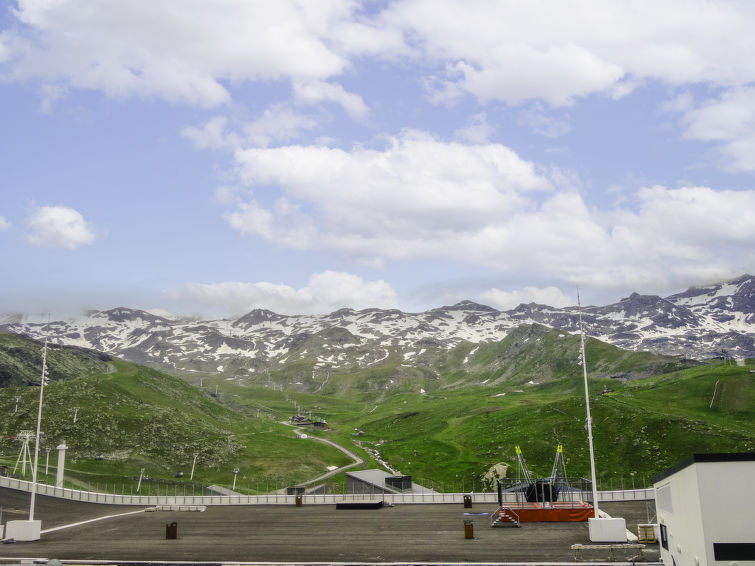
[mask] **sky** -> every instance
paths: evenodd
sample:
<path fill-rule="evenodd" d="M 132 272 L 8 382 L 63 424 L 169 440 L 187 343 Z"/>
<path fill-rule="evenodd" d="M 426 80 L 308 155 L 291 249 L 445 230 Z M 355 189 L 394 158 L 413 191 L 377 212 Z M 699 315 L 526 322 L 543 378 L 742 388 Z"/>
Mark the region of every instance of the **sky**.
<path fill-rule="evenodd" d="M 287 314 L 327 313 L 340 308 L 395 308 L 416 312 L 469 299 L 504 310 L 529 301 L 558 306 L 575 305 L 578 289 L 583 304 L 608 304 L 636 292 L 662 296 L 755 271 L 755 3 L 747 1 L 433 0 L 364 1 L 336 0 L 21 0 L 0 4 L 0 313 L 73 313 L 122 306 L 183 315 L 230 318 L 260 307 Z"/>

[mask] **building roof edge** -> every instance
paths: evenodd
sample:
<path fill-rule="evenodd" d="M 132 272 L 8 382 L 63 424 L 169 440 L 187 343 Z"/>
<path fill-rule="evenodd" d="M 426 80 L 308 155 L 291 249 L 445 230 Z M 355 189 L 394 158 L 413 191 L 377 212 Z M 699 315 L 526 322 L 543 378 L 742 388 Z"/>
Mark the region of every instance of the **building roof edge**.
<path fill-rule="evenodd" d="M 755 452 L 745 452 L 743 453 L 710 453 L 694 454 L 653 477 L 651 482 L 656 483 L 678 472 L 695 463 L 732 462 L 755 461 Z"/>

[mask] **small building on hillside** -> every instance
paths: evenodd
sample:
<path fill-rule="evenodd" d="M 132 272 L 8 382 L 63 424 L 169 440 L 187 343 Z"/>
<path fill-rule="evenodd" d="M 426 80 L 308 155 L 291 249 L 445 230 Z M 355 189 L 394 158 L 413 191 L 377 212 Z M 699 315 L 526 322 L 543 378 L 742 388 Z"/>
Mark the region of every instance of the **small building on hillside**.
<path fill-rule="evenodd" d="M 403 494 L 407 493 L 420 494 L 431 494 L 437 492 L 412 482 L 411 476 L 392 475 L 382 470 L 371 469 L 369 470 L 350 471 L 346 473 L 347 479 L 347 493 L 366 494 Z"/>
<path fill-rule="evenodd" d="M 755 452 L 719 454 L 697 454 L 653 478 L 660 534 L 661 558 L 665 566 L 755 566 Z"/>

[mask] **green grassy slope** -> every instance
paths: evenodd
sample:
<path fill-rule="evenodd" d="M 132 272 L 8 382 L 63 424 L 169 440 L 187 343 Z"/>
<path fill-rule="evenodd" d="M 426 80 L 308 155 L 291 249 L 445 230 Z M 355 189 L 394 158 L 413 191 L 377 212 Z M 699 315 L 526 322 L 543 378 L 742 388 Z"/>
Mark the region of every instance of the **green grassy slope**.
<path fill-rule="evenodd" d="M 578 335 L 572 335 L 537 324 L 520 326 L 499 342 L 481 345 L 465 366 L 467 373 L 493 383 L 524 384 L 531 380 L 541 383 L 581 374 L 580 357 L 580 339 Z M 647 352 L 630 352 L 589 337 L 586 342 L 586 354 L 589 374 L 593 377 L 606 377 L 619 376 L 631 379 L 645 377 L 683 367 L 682 362 L 675 358 L 655 355 Z"/>
<path fill-rule="evenodd" d="M 390 465 L 421 483 L 446 491 L 482 489 L 482 476 L 495 464 L 505 464 L 515 473 L 514 445 L 520 445 L 534 474 L 549 474 L 557 444 L 564 444 L 569 475 L 589 476 L 582 371 L 579 361 L 579 338 L 535 325 L 521 328 L 501 342 L 480 346 L 464 343 L 446 353 L 433 368 L 418 364 L 410 365 L 394 351 L 374 366 L 334 369 L 329 376 L 301 361 L 281 372 L 261 373 L 256 380 L 229 380 L 207 374 L 200 389 L 196 373 L 181 379 L 116 359 L 106 364 L 102 373 L 57 381 L 46 388 L 44 429 L 49 447 L 65 440 L 75 461 L 70 476 L 83 486 L 135 476 L 143 466 L 152 477 L 171 478 L 177 469 L 188 475 L 194 451 L 199 453 L 196 481 L 231 485 L 233 468 L 238 467 L 241 490 L 264 491 L 308 480 L 324 472 L 327 466 L 347 464 L 347 456 L 320 442 L 295 439 L 292 428 L 280 423 L 297 412 L 328 420 L 333 430 L 307 432 L 331 439 L 367 458 L 370 466 L 378 466 L 366 450 L 377 450 Z M 719 363 L 686 368 L 680 360 L 621 350 L 592 339 L 586 343 L 599 482 L 604 489 L 617 486 L 620 480 L 638 485 L 694 452 L 755 451 L 755 368 Z M 8 387 L 0 389 L 0 436 L 1 462 L 13 465 L 20 445 L 13 438 L 19 429 L 35 427 L 38 387 Z M 278 381 L 306 379 L 317 387 L 281 390 Z M 72 423 L 74 406 L 80 407 L 76 424 Z M 15 395 L 22 397 L 15 413 Z"/>
<path fill-rule="evenodd" d="M 398 471 L 413 475 L 419 482 L 449 490 L 481 486 L 480 479 L 492 465 L 506 463 L 514 474 L 514 446 L 520 443 L 534 472 L 548 474 L 558 443 L 565 446 L 569 474 L 589 476 L 582 371 L 579 361 L 579 337 L 535 325 L 523 327 L 500 342 L 476 346 L 465 342 L 444 355 L 434 371 L 422 366 L 409 367 L 399 355 L 391 354 L 379 365 L 335 371 L 317 394 L 290 390 L 285 393 L 269 390 L 253 382 L 220 382 L 221 391 L 243 410 L 255 410 L 262 398 L 277 410 L 294 412 L 294 403 L 329 421 L 339 434 L 333 437 L 346 445 L 374 449 Z M 753 375 L 748 368 L 717 364 L 695 367 L 678 359 L 622 350 L 590 338 L 586 343 L 597 451 L 599 482 L 607 489 L 622 478 L 637 485 L 648 482 L 652 476 L 694 452 L 751 450 L 755 445 L 755 428 Z"/>
<path fill-rule="evenodd" d="M 231 484 L 233 468 L 240 468 L 239 485 L 250 489 L 280 487 L 300 482 L 325 472 L 328 465 L 346 465 L 350 460 L 338 450 L 324 444 L 296 439 L 292 428 L 271 419 L 272 414 L 242 415 L 181 380 L 135 364 L 114 360 L 109 373 L 52 383 L 46 387 L 42 428 L 45 433 L 45 446 L 53 448 L 51 456 L 55 462 L 55 446 L 64 440 L 69 447 L 68 456 L 77 462 L 70 467 L 70 476 L 86 483 L 87 474 L 101 474 L 99 480 L 115 482 L 118 478 L 137 475 L 143 466 L 150 476 L 170 478 L 179 469 L 188 476 L 194 451 L 199 453 L 195 480 L 207 484 Z M 7 416 L 0 421 L 2 461 L 14 467 L 20 445 L 14 436 L 22 429 L 35 430 L 39 387 L 8 387 L 0 390 L 0 413 Z M 79 407 L 76 423 L 73 422 L 73 407 Z M 15 396 L 21 398 L 15 411 Z M 99 453 L 103 456 L 102 462 L 94 459 Z"/>
<path fill-rule="evenodd" d="M 486 388 L 446 391 L 441 395 L 401 394 L 369 415 L 358 415 L 350 423 L 366 432 L 361 438 L 367 445 L 377 448 L 383 457 L 403 473 L 413 475 L 421 483 L 437 483 L 457 489 L 463 480 L 468 485 L 479 484 L 482 474 L 496 463 L 508 463 L 512 474 L 516 468 L 515 445 L 521 445 L 532 471 L 538 474 L 549 474 L 557 444 L 564 444 L 569 475 L 589 477 L 589 464 L 585 425 L 584 395 L 580 378 L 570 378 L 547 384 L 490 389 Z M 598 478 L 606 489 L 613 478 L 636 479 L 637 485 L 693 453 L 755 450 L 755 376 L 746 368 L 716 364 L 624 383 L 613 380 L 590 380 Z"/>
<path fill-rule="evenodd" d="M 0 387 L 39 384 L 41 373 L 43 343 L 25 338 L 14 334 L 0 333 Z M 48 345 L 47 356 L 47 375 L 50 380 L 55 381 L 99 373 L 106 371 L 106 364 L 112 357 L 95 351 L 82 348 Z"/>

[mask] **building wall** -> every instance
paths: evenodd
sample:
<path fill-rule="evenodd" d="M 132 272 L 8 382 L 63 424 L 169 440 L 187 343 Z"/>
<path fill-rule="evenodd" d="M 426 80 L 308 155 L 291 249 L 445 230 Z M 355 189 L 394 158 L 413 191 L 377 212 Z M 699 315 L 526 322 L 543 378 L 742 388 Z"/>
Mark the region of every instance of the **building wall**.
<path fill-rule="evenodd" d="M 707 565 L 728 566 L 730 561 L 714 561 L 713 543 L 748 543 L 755 544 L 755 461 L 747 462 L 696 463 L 702 511 L 702 519 L 706 541 L 706 551 Z M 742 566 L 755 566 L 755 560 L 736 560 Z"/>
<path fill-rule="evenodd" d="M 661 545 L 661 558 L 665 566 L 698 566 L 694 557 L 700 558 L 700 566 L 704 566 L 705 548 L 697 475 L 694 464 L 685 468 L 656 484 L 656 505 L 658 518 L 660 525 L 665 525 L 668 543 L 668 550 Z"/>
<path fill-rule="evenodd" d="M 347 493 L 354 494 L 380 494 L 387 493 L 387 491 L 378 487 L 373 484 L 359 480 L 359 479 L 347 475 Z"/>
<path fill-rule="evenodd" d="M 734 563 L 729 560 L 714 560 L 714 543 L 755 543 L 755 461 L 723 461 L 719 462 L 696 462 L 656 483 L 656 504 L 659 523 L 665 525 L 668 538 L 668 551 L 661 546 L 661 558 L 665 566 L 729 566 Z M 741 566 L 755 566 L 755 560 L 735 560 Z"/>

